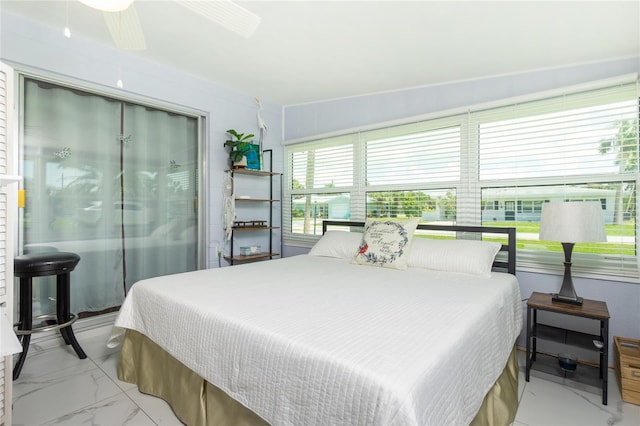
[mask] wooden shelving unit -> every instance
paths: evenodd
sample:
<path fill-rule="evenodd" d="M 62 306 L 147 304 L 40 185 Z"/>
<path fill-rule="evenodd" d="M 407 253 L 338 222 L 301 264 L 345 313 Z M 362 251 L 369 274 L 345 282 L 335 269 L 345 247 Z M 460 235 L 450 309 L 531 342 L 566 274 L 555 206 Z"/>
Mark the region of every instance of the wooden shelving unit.
<path fill-rule="evenodd" d="M 268 198 L 257 198 L 235 197 L 236 209 L 242 208 L 238 206 L 253 204 L 265 204 L 269 209 L 268 220 L 245 221 L 232 227 L 232 235 L 230 245 L 230 255 L 223 258 L 232 265 L 236 263 L 250 262 L 259 260 L 270 259 L 281 255 L 273 251 L 273 231 L 281 228 L 273 225 L 273 216 L 274 205 L 281 201 L 274 198 L 274 186 L 276 178 L 281 178 L 281 173 L 273 172 L 273 165 L 272 150 L 263 150 L 263 156 L 268 153 L 269 157 L 269 170 L 235 169 L 226 171 L 235 178 L 238 175 L 259 178 L 269 178 L 269 194 Z M 248 254 L 240 255 L 233 238 L 239 233 L 250 233 L 269 232 L 268 245 L 264 250 L 257 253 Z M 246 224 L 252 222 L 260 222 L 259 225 Z"/>

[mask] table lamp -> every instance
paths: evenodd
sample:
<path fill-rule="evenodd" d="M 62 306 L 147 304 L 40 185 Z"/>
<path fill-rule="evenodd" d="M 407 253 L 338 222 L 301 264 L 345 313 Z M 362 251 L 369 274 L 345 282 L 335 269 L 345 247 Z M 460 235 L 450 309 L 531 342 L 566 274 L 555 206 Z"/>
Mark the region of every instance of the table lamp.
<path fill-rule="evenodd" d="M 583 299 L 576 294 L 571 275 L 571 259 L 574 243 L 595 242 L 603 242 L 607 241 L 601 202 L 597 201 L 590 202 L 556 202 L 542 204 L 539 239 L 549 241 L 558 241 L 562 244 L 565 258 L 564 265 L 564 275 L 560 291 L 552 296 L 552 301 L 581 305 Z"/>

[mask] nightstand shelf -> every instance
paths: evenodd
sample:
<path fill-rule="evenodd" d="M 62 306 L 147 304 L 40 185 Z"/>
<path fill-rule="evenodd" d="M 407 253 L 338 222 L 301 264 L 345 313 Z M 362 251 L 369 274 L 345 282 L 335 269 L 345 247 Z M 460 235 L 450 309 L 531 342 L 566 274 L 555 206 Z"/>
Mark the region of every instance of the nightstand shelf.
<path fill-rule="evenodd" d="M 583 305 L 575 305 L 558 302 L 553 302 L 551 294 L 547 294 L 534 292 L 527 301 L 526 348 L 526 381 L 530 380 L 530 372 L 535 362 L 535 370 L 554 376 L 559 375 L 567 379 L 602 391 L 602 403 L 607 406 L 608 378 L 608 333 L 610 316 L 605 302 L 584 299 Z M 537 339 L 554 342 L 573 347 L 599 352 L 599 365 L 595 366 L 582 363 L 578 365 L 575 372 L 564 372 L 559 366 L 557 357 L 552 355 L 537 352 Z M 593 320 L 600 321 L 600 334 L 596 335 L 544 324 L 538 323 L 538 311 L 546 311 L 558 314 L 576 316 Z M 602 342 L 602 347 L 598 348 L 594 342 Z"/>
<path fill-rule="evenodd" d="M 536 355 L 534 371 L 542 373 L 541 376 L 551 381 L 555 381 L 562 382 L 566 379 L 575 383 L 577 387 L 582 387 L 588 391 L 596 394 L 602 392 L 602 381 L 599 375 L 599 367 L 586 364 L 580 364 L 575 372 L 567 372 L 560 369 L 557 356 L 539 352 Z"/>
<path fill-rule="evenodd" d="M 548 325 L 537 323 L 532 333 L 541 339 L 552 341 L 590 350 L 594 350 L 594 340 L 600 340 L 600 336 L 581 332 L 574 331 Z"/>

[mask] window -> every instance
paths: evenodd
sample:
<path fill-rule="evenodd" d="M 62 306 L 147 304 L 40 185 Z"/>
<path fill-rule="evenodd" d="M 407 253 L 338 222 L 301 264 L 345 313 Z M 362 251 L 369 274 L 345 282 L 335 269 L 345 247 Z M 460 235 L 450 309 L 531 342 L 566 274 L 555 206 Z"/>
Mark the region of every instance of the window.
<path fill-rule="evenodd" d="M 484 200 L 481 202 L 482 210 L 499 210 L 499 202 L 496 200 L 490 201 Z"/>
<path fill-rule="evenodd" d="M 638 96 L 635 83 L 546 99 L 478 112 L 473 117 L 477 133 L 472 142 L 478 145 L 478 183 L 483 201 L 498 201 L 505 208 L 482 213 L 482 223 L 503 226 L 515 226 L 518 231 L 518 263 L 523 267 L 537 268 L 547 263 L 559 262 L 552 252 L 561 253 L 561 245 L 557 242 L 539 241 L 538 236 L 540 216 L 543 202 L 562 202 L 597 201 L 601 203 L 608 237 L 608 243 L 579 243 L 574 247 L 573 271 L 596 271 L 605 275 L 637 276 L 636 243 L 636 184 L 638 177 Z"/>
<path fill-rule="evenodd" d="M 424 221 L 447 221 L 451 224 L 456 216 L 456 191 L 461 175 L 461 133 L 460 118 L 404 125 L 293 145 L 287 148 L 288 160 L 286 202 L 283 207 L 283 215 L 291 226 L 285 226 L 286 238 L 302 241 L 314 241 L 322 232 L 321 219 L 351 219 L 362 220 L 366 217 L 417 217 Z"/>
<path fill-rule="evenodd" d="M 635 82 L 584 90 L 496 108 L 480 109 L 457 115 L 289 145 L 285 149 L 288 167 L 285 178 L 290 184 L 284 195 L 292 204 L 284 210 L 284 223 L 291 222 L 292 226 L 284 236 L 287 241 L 315 241 L 322 228 L 307 225 L 322 218 L 363 220 L 368 217 L 418 218 L 423 222 L 441 222 L 474 225 L 510 226 L 518 228 L 518 267 L 536 270 L 562 267 L 561 246 L 558 242 L 545 242 L 538 239 L 539 221 L 543 203 L 555 201 L 600 201 L 605 219 L 608 243 L 576 244 L 573 260 L 573 272 L 628 277 L 638 277 L 636 209 L 636 191 L 638 176 L 638 88 Z M 297 221 L 303 221 L 303 225 L 293 225 Z"/>
<path fill-rule="evenodd" d="M 543 201 L 541 200 L 517 200 L 517 213 L 534 213 L 539 214 L 541 213 Z"/>

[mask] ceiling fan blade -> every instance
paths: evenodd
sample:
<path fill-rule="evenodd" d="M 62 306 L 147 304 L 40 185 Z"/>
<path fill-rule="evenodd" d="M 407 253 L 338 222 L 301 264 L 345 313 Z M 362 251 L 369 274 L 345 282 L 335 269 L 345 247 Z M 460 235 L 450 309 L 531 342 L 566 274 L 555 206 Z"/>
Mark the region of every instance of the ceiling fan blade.
<path fill-rule="evenodd" d="M 176 3 L 235 33 L 244 37 L 248 38 L 255 32 L 261 21 L 259 16 L 229 0 L 201 1 L 178 0 Z"/>
<path fill-rule="evenodd" d="M 146 44 L 143 32 L 134 4 L 131 4 L 127 9 L 120 12 L 103 12 L 104 18 L 113 40 L 115 44 L 119 49 L 128 50 L 142 50 L 146 49 Z"/>
<path fill-rule="evenodd" d="M 98 10 L 105 11 L 113 12 L 122 11 L 128 8 L 133 1 L 134 0 L 111 0 L 107 1 L 103 0 L 78 0 L 82 3 L 90 7 Z"/>

